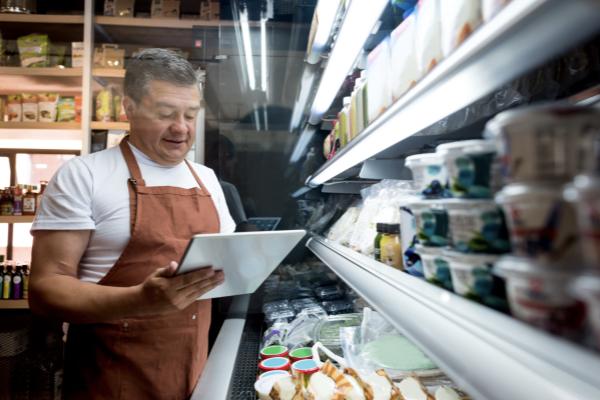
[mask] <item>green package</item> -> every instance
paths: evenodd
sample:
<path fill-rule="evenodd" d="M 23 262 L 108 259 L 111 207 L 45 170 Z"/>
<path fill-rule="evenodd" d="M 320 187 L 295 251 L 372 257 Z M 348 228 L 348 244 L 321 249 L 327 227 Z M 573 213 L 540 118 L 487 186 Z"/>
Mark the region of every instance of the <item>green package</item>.
<path fill-rule="evenodd" d="M 47 67 L 49 63 L 48 55 L 49 43 L 48 35 L 42 34 L 30 34 L 30 35 L 19 37 L 17 41 L 22 67 Z"/>
<path fill-rule="evenodd" d="M 75 99 L 72 97 L 61 97 L 58 102 L 57 109 L 57 122 L 70 122 L 75 121 L 76 115 Z"/>

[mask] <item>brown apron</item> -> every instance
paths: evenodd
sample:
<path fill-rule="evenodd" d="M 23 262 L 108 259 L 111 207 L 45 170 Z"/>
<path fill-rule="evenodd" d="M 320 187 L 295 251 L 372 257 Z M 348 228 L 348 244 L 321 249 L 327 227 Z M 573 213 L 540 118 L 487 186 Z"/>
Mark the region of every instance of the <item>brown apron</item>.
<path fill-rule="evenodd" d="M 211 300 L 196 301 L 185 310 L 161 316 L 123 319 L 108 323 L 70 325 L 65 354 L 65 368 L 64 397 L 68 399 L 184 399 L 190 397 L 206 361 L 208 348 L 208 333 L 211 317 Z M 179 261 L 191 236 L 200 233 L 217 233 L 220 228 L 218 213 L 209 193 L 191 166 L 186 163 L 200 187 L 187 189 L 167 186 L 145 187 L 139 167 L 125 138 L 119 145 L 131 175 L 128 183 L 130 199 L 131 225 L 131 238 L 117 262 L 98 284 L 125 287 L 139 284 L 158 268 L 166 266 L 172 260 Z"/>

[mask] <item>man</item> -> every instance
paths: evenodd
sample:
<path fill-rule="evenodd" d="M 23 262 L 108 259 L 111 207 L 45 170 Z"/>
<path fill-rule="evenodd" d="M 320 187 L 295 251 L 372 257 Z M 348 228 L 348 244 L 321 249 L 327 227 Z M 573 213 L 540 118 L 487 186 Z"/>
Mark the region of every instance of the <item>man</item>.
<path fill-rule="evenodd" d="M 207 338 L 210 321 L 210 301 L 196 301 L 197 297 L 223 282 L 223 274 L 210 268 L 178 276 L 174 272 L 190 237 L 195 233 L 234 232 L 235 225 L 229 214 L 218 180 L 211 169 L 184 160 L 194 141 L 196 118 L 200 105 L 200 95 L 194 70 L 188 62 L 174 53 L 161 49 L 146 49 L 130 61 L 124 81 L 124 106 L 131 125 L 130 135 L 117 147 L 75 159 L 63 165 L 50 182 L 32 228 L 34 238 L 30 287 L 30 305 L 33 311 L 71 322 L 66 343 L 64 394 L 66 398 L 105 399 L 183 399 L 190 396 L 201 373 L 207 356 Z"/>

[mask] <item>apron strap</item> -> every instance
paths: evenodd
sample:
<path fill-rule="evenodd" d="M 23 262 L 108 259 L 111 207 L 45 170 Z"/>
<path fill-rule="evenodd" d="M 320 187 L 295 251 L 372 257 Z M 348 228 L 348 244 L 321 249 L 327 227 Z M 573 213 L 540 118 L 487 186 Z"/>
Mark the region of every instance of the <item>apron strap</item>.
<path fill-rule="evenodd" d="M 208 194 L 209 193 L 207 189 L 205 187 L 197 174 L 195 170 L 188 161 L 186 158 L 185 160 L 184 160 L 190 171 L 194 177 L 200 188 L 200 189 Z"/>
<path fill-rule="evenodd" d="M 120 148 L 125 160 L 132 179 L 134 180 L 137 185 L 144 186 L 145 184 L 139 166 L 131 149 L 128 144 L 129 140 L 129 136 L 125 136 L 120 143 Z"/>

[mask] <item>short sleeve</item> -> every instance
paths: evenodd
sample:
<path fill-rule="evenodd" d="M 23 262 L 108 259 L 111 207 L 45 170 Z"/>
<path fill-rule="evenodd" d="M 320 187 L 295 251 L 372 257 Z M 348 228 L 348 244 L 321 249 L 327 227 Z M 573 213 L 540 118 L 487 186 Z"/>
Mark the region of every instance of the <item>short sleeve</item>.
<path fill-rule="evenodd" d="M 80 158 L 75 158 L 62 165 L 50 181 L 43 195 L 41 203 L 30 231 L 43 230 L 95 230 L 95 223 L 93 218 L 92 207 L 93 179 L 89 169 Z"/>
<path fill-rule="evenodd" d="M 207 168 L 210 182 L 205 182 L 207 188 L 210 192 L 219 215 L 220 223 L 220 233 L 235 233 L 236 225 L 229 211 L 223 191 L 217 177 L 211 169 Z"/>

